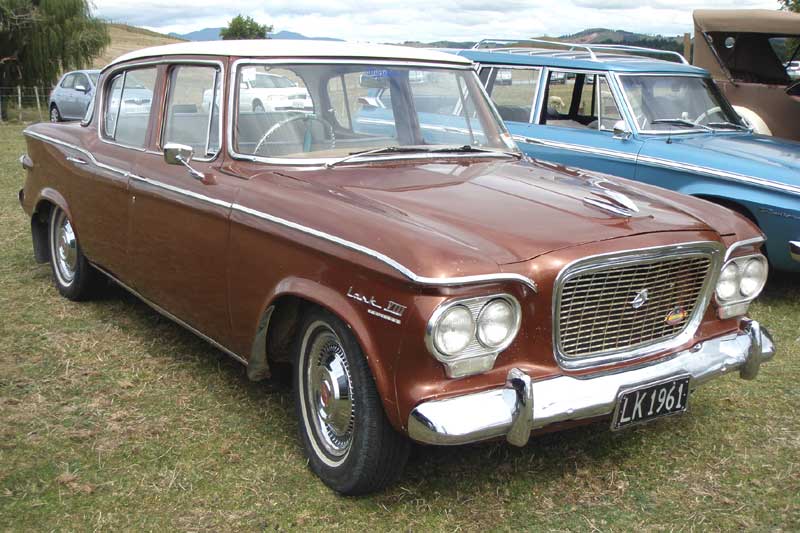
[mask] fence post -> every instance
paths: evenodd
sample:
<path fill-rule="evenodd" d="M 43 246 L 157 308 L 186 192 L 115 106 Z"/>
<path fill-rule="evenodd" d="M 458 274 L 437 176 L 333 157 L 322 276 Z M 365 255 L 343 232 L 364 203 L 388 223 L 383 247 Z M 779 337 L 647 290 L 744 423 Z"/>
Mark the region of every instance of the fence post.
<path fill-rule="evenodd" d="M 18 112 L 19 122 L 22 122 L 22 95 L 21 86 L 17 86 Z"/>
<path fill-rule="evenodd" d="M 2 104 L 3 100 L 3 89 L 4 88 L 0 87 L 0 124 L 4 123 L 3 116 L 3 108 Z"/>
<path fill-rule="evenodd" d="M 35 86 L 34 89 L 35 94 L 38 117 L 40 122 L 43 120 L 42 115 L 40 102 L 40 98 L 38 88 L 38 86 Z"/>

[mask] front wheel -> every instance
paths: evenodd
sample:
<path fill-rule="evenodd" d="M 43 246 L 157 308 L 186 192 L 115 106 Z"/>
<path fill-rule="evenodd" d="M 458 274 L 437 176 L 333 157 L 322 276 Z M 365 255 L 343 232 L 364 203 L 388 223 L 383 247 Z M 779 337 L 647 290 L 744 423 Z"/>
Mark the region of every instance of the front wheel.
<path fill-rule="evenodd" d="M 52 105 L 54 106 L 51 106 L 50 115 L 50 122 L 56 123 L 62 121 L 62 118 L 58 109 L 56 105 Z"/>
<path fill-rule="evenodd" d="M 385 488 L 399 476 L 407 460 L 410 444 L 407 438 L 397 433 L 388 422 L 369 367 L 354 336 L 342 321 L 330 313 L 321 309 L 314 309 L 305 316 L 295 358 L 295 400 L 299 421 L 299 431 L 311 469 L 327 485 L 338 492 L 347 495 L 365 494 Z"/>
<path fill-rule="evenodd" d="M 65 211 L 55 206 L 50 213 L 48 237 L 49 243 L 50 261 L 56 287 L 61 294 L 70 300 L 79 301 L 88 299 L 93 293 L 98 283 L 99 273 L 90 264 L 82 252 L 73 227 Z"/>

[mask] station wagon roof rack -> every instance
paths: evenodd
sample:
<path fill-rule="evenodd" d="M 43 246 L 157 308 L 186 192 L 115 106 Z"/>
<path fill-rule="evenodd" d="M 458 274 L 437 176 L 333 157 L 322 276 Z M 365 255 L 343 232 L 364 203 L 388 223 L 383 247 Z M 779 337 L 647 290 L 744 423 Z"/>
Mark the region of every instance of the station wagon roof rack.
<path fill-rule="evenodd" d="M 595 51 L 606 52 L 621 52 L 629 54 L 653 54 L 666 55 L 678 58 L 682 64 L 690 64 L 683 55 L 677 52 L 629 45 L 605 44 L 585 44 L 573 43 L 542 39 L 483 39 L 474 45 L 472 49 L 484 49 L 488 52 L 499 52 L 530 55 L 546 55 L 552 57 L 574 57 L 576 51 L 586 52 L 591 60 L 598 61 Z M 494 47 L 490 45 L 506 45 L 512 43 L 527 43 L 544 44 L 566 48 L 566 50 L 555 50 L 547 48 L 521 47 Z"/>

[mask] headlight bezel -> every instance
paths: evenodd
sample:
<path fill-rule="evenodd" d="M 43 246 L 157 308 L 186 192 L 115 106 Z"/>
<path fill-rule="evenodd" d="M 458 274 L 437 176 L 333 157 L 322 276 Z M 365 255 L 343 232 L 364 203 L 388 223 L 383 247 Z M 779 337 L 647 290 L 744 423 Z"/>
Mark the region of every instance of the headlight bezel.
<path fill-rule="evenodd" d="M 515 297 L 507 293 L 499 293 L 484 296 L 465 298 L 457 298 L 443 302 L 435 310 L 428 321 L 425 334 L 425 343 L 428 350 L 435 358 L 444 365 L 447 375 L 452 378 L 461 377 L 482 373 L 491 369 L 498 355 L 512 344 L 518 334 L 521 323 L 521 306 Z M 446 313 L 456 306 L 464 306 L 472 313 L 474 327 L 471 340 L 465 348 L 458 352 L 451 354 L 442 352 L 437 346 L 436 340 L 437 326 Z M 510 305 L 514 314 L 513 328 L 507 338 L 500 344 L 494 347 L 484 345 L 478 338 L 478 319 L 486 306 L 497 299 L 501 299 Z"/>
<path fill-rule="evenodd" d="M 758 253 L 729 258 L 724 264 L 720 271 L 714 290 L 714 295 L 715 301 L 718 307 L 718 317 L 725 319 L 746 314 L 750 303 L 760 295 L 764 288 L 768 279 L 769 271 L 769 265 L 765 255 Z M 742 287 L 745 272 L 749 264 L 754 261 L 758 261 L 762 265 L 763 275 L 756 286 L 758 288 L 748 295 L 743 292 Z M 733 263 L 737 269 L 736 280 L 735 284 L 736 288 L 735 294 L 728 298 L 722 298 L 719 294 L 718 290 L 722 272 Z"/>

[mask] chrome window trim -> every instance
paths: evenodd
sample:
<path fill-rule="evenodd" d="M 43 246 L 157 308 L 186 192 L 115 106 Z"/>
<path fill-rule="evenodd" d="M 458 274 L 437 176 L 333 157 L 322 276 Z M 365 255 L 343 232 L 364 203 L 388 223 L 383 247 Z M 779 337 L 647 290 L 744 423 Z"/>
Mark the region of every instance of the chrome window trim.
<path fill-rule="evenodd" d="M 539 292 L 535 280 L 520 274 L 502 272 L 467 276 L 438 278 L 419 276 L 407 267 L 386 255 L 360 244 L 260 211 L 255 210 L 239 204 L 226 202 L 184 189 L 152 180 L 100 162 L 89 151 L 69 143 L 25 129 L 23 134 L 77 151 L 87 156 L 92 164 L 111 172 L 180 194 L 265 220 L 336 244 L 371 257 L 387 265 L 397 271 L 416 284 L 435 287 L 474 284 L 506 282 L 520 283 L 530 288 L 535 293 Z"/>
<path fill-rule="evenodd" d="M 100 96 L 100 105 L 98 113 L 98 139 L 103 143 L 141 152 L 163 154 L 163 152 L 156 152 L 143 147 L 130 146 L 110 140 L 104 137 L 102 127 L 105 117 L 105 100 L 108 84 L 106 80 L 110 80 L 118 72 L 150 67 L 166 64 L 204 64 L 217 65 L 224 74 L 224 63 L 220 60 L 186 59 L 173 58 L 141 61 L 109 65 L 101 71 L 104 80 L 97 85 L 96 96 Z M 154 113 L 161 113 L 161 110 L 154 111 L 155 92 L 151 104 L 150 115 L 148 121 L 148 129 L 150 129 Z M 213 161 L 221 152 L 220 148 L 214 158 L 206 160 L 202 159 L 193 159 L 198 162 Z M 220 145 L 222 142 L 222 120 L 220 120 Z M 120 97 L 120 107 L 122 99 Z"/>
<path fill-rule="evenodd" d="M 215 70 L 215 80 L 213 90 L 211 103 L 212 107 L 216 98 L 216 87 L 224 88 L 224 67 L 222 61 L 198 60 L 196 61 L 192 60 L 181 61 L 177 60 L 165 60 L 164 63 L 168 65 L 168 69 L 165 79 L 165 84 L 163 114 L 166 115 L 168 106 L 171 86 L 171 72 L 173 67 L 187 66 L 197 66 L 197 61 L 201 61 L 200 66 L 218 66 Z M 196 157 L 192 157 L 192 161 L 199 162 L 211 162 L 217 159 L 222 151 L 223 122 L 222 117 L 224 97 L 220 91 L 219 106 L 220 117 L 218 126 L 219 146 L 217 150 L 212 156 Z M 166 116 L 163 116 L 162 125 L 156 145 L 161 148 L 164 142 L 166 126 Z M 211 121 L 213 114 L 213 107 L 209 113 L 208 128 L 206 142 L 206 154 L 210 140 L 211 125 Z M 163 150 L 158 151 L 148 150 L 146 152 L 163 156 Z"/>
<path fill-rule="evenodd" d="M 266 157 L 239 153 L 234 148 L 234 120 L 239 111 L 235 105 L 235 99 L 238 94 L 238 89 L 235 85 L 241 64 L 253 65 L 334 64 L 377 65 L 435 68 L 446 70 L 472 71 L 476 77 L 477 84 L 486 95 L 484 86 L 479 80 L 473 64 L 455 64 L 415 61 L 405 61 L 389 60 L 377 58 L 373 60 L 365 59 L 294 59 L 290 58 L 274 59 L 240 58 L 231 63 L 229 80 L 228 111 L 226 125 L 227 152 L 233 159 L 285 166 L 297 166 L 319 168 L 323 168 L 328 164 L 335 161 L 339 158 L 284 158 Z M 427 154 L 421 153 L 389 156 L 381 155 L 369 156 L 374 160 L 395 160 L 438 159 L 455 157 L 462 158 L 492 157 L 492 154 L 480 153 L 454 154 Z"/>
<path fill-rule="evenodd" d="M 713 241 L 694 241 L 680 244 L 636 249 L 589 256 L 570 262 L 561 269 L 554 282 L 552 305 L 552 338 L 554 355 L 559 366 L 567 370 L 602 367 L 625 361 L 634 361 L 661 351 L 669 351 L 691 340 L 701 323 L 706 310 L 715 291 L 723 260 L 724 244 Z M 623 349 L 598 355 L 579 358 L 571 358 L 564 355 L 560 349 L 559 320 L 558 314 L 561 302 L 561 291 L 566 280 L 573 276 L 589 270 L 600 269 L 610 264 L 634 264 L 659 258 L 668 258 L 681 256 L 708 256 L 711 260 L 709 270 L 692 314 L 681 332 L 668 338 L 631 349 Z"/>

